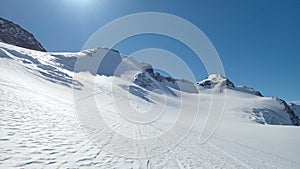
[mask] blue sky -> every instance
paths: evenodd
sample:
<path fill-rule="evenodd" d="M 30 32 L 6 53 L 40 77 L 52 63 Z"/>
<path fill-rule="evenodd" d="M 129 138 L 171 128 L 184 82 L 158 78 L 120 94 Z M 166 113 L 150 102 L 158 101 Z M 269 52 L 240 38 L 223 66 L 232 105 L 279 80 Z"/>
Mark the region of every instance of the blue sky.
<path fill-rule="evenodd" d="M 205 1 L 187 0 L 76 0 L 29 0 L 23 1 L 17 0 L 1 1 L 0 16 L 17 23 L 34 34 L 37 38 L 48 51 L 79 51 L 87 39 L 102 26 L 119 17 L 138 12 L 163 12 L 173 14 L 183 18 L 194 24 L 202 30 L 212 42 L 219 54 L 224 66 L 226 74 L 236 85 L 246 85 L 255 88 L 267 96 L 276 96 L 291 101 L 300 99 L 300 92 L 299 88 L 300 80 L 299 72 L 300 58 L 300 0 L 233 0 L 221 1 L 209 0 Z M 193 61 L 193 56 L 183 47 L 178 48 L 178 42 L 155 36 L 145 36 L 128 39 L 117 46 L 121 53 L 128 54 L 143 48 L 154 47 L 160 47 L 171 51 L 178 55 L 189 64 L 199 80 L 203 79 L 207 75 L 201 63 Z"/>

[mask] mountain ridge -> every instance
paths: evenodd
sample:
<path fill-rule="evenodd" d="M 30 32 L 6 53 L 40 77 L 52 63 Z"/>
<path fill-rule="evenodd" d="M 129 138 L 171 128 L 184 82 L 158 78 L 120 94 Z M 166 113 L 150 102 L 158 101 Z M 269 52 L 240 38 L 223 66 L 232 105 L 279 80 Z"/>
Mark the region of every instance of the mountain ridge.
<path fill-rule="evenodd" d="M 9 44 L 34 50 L 46 52 L 46 50 L 41 44 L 34 36 L 34 35 L 23 28 L 17 24 L 13 23 L 13 22 L 0 17 L 0 42 L 4 42 Z"/>
<path fill-rule="evenodd" d="M 5 59 L 9 59 L 20 64 L 30 70 L 35 71 L 35 75 L 51 82 L 70 87 L 79 88 L 81 87 L 81 83 L 73 78 L 74 71 L 74 67 L 78 58 L 94 58 L 103 53 L 108 53 L 105 59 L 106 65 L 113 61 L 113 62 L 118 61 L 113 68 L 118 68 L 119 64 L 128 64 L 133 62 L 127 57 L 122 55 L 114 50 L 104 48 L 92 49 L 74 53 L 52 53 L 36 52 L 31 50 L 13 46 L 8 44 L 0 43 L 0 58 Z M 186 92 L 192 94 L 201 93 L 209 93 L 212 91 L 217 91 L 223 93 L 227 93 L 231 96 L 231 93 L 244 95 L 245 98 L 261 98 L 269 100 L 260 93 L 260 92 L 248 87 L 235 86 L 229 79 L 221 75 L 210 75 L 205 79 L 197 83 L 190 82 L 182 79 L 174 79 L 170 77 L 165 77 L 154 71 L 151 65 L 146 63 L 134 62 L 134 64 L 127 66 L 124 72 L 120 72 L 125 73 L 133 67 L 137 67 L 136 64 L 140 64 L 140 69 L 135 70 L 135 77 L 132 82 L 142 90 L 140 90 L 133 86 L 131 88 L 130 92 L 139 96 L 136 92 L 146 90 L 150 92 L 156 89 L 162 90 L 171 96 L 177 96 L 176 91 Z M 299 125 L 299 118 L 297 110 L 289 105 L 283 100 L 279 99 L 271 99 L 272 104 L 278 104 L 277 108 L 265 108 L 261 106 L 256 107 L 254 105 L 253 109 L 247 110 L 243 112 L 249 113 L 256 119 L 264 118 L 266 120 L 258 120 L 264 124 L 282 124 Z M 107 69 L 100 64 L 100 66 L 94 75 L 107 76 L 114 76 L 114 71 L 111 67 Z M 288 121 L 282 122 L 280 119 L 281 113 L 273 113 L 278 111 L 284 113 Z M 86 67 L 83 71 L 88 71 L 90 67 Z M 118 76 L 122 78 L 122 73 Z M 270 113 L 272 118 L 270 120 Z M 272 114 L 276 115 L 274 118 Z"/>

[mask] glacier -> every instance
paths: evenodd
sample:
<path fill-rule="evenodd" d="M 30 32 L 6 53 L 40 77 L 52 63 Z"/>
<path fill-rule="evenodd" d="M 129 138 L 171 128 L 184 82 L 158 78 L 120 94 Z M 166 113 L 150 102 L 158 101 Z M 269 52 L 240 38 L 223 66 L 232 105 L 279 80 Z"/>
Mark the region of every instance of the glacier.
<path fill-rule="evenodd" d="M 112 49 L 100 48 L 71 53 L 53 53 L 36 51 L 10 45 L 0 42 L 0 168 L 299 168 L 300 162 L 299 158 L 300 152 L 299 144 L 300 140 L 299 114 L 299 105 L 289 104 L 279 98 L 264 97 L 260 92 L 246 86 L 236 86 L 228 79 L 221 75 L 210 75 L 201 82 L 195 83 L 180 79 L 166 77 L 154 72 L 149 64 L 136 62 Z M 125 139 L 119 139 L 118 134 L 128 138 L 143 139 L 150 139 L 163 133 L 171 127 L 178 117 L 183 118 L 181 127 L 192 127 L 183 139 L 167 151 L 150 156 L 141 156 L 148 153 L 145 145 L 132 145 Z M 93 108 L 88 104 L 91 99 L 95 101 L 97 110 L 101 110 L 103 119 L 111 129 L 102 131 L 98 143 L 93 140 L 82 122 L 78 116 L 78 111 L 89 112 Z M 226 96 L 223 113 L 216 129 L 208 140 L 200 143 L 200 137 L 209 114 L 213 92 L 216 98 Z M 142 114 L 125 114 L 131 119 L 137 119 L 141 121 L 146 117 L 161 117 L 160 121 L 147 126 L 132 124 L 125 120 L 118 114 L 115 105 L 116 101 L 129 109 L 133 109 Z M 78 59 L 92 58 L 104 52 L 108 54 L 95 73 L 91 71 L 89 65 L 73 71 Z M 187 124 L 193 115 L 193 100 L 199 99 L 199 111 L 193 125 Z M 149 143 L 154 149 L 169 140 L 154 140 L 153 144 Z M 181 96 L 187 100 L 184 111 L 180 113 L 181 101 Z M 120 74 L 114 72 L 119 64 L 125 64 Z M 84 95 L 84 90 L 91 90 L 92 95 Z M 74 93 L 79 93 L 78 97 L 74 97 Z M 162 117 L 159 112 L 165 110 Z M 110 138 L 110 142 L 107 144 L 106 138 Z M 98 145 L 103 141 L 106 143 Z"/>

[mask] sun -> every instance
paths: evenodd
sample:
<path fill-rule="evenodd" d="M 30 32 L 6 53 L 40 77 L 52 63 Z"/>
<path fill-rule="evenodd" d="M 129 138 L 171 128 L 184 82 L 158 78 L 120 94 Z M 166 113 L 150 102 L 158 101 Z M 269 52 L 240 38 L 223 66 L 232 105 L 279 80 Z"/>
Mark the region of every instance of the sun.
<path fill-rule="evenodd" d="M 81 8 L 86 8 L 91 7 L 97 3 L 98 5 L 100 1 L 92 0 L 63 0 L 61 1 L 70 7 Z"/>

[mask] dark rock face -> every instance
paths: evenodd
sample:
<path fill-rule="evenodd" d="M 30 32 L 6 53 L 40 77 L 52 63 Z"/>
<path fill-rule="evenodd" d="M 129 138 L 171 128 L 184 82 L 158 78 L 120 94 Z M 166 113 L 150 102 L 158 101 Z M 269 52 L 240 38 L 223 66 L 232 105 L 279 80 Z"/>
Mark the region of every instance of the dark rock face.
<path fill-rule="evenodd" d="M 176 83 L 176 79 L 175 79 L 171 77 L 165 77 L 160 74 L 161 73 L 154 72 L 153 68 L 150 66 L 145 69 L 139 74 L 137 76 L 134 81 L 134 83 L 144 88 L 151 88 L 155 87 L 159 88 L 157 82 L 168 82 L 173 84 Z"/>
<path fill-rule="evenodd" d="M 44 47 L 38 42 L 32 34 L 22 28 L 18 25 L 13 23 L 13 22 L 6 20 L 0 17 L 0 42 L 2 42 L 17 46 L 35 50 L 40 51 L 46 51 Z"/>
<path fill-rule="evenodd" d="M 300 105 L 294 104 L 295 103 L 290 103 L 289 106 L 296 114 L 299 118 L 300 116 Z"/>

